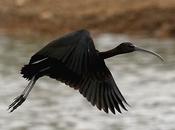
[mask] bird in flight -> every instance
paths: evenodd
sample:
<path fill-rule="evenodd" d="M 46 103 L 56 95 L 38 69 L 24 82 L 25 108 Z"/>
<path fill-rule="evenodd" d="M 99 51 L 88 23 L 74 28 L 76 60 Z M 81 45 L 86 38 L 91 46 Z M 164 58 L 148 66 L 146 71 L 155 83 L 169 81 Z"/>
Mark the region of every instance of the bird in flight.
<path fill-rule="evenodd" d="M 107 114 L 110 110 L 114 115 L 116 110 L 121 113 L 121 108 L 127 111 L 126 105 L 129 105 L 121 93 L 115 82 L 111 73 L 105 64 L 104 60 L 113 56 L 132 52 L 137 51 L 143 51 L 154 55 L 163 60 L 161 56 L 154 52 L 143 49 L 135 46 L 129 42 L 123 42 L 118 46 L 110 50 L 104 52 L 100 52 L 95 49 L 94 43 L 88 31 L 83 29 L 65 35 L 62 37 L 55 40 L 51 42 L 36 53 L 31 58 L 28 64 L 21 68 L 21 73 L 25 79 L 30 80 L 26 87 L 19 96 L 15 98 L 13 102 L 9 106 L 9 111 L 12 112 L 17 108 L 25 101 L 37 80 L 43 76 L 47 76 L 62 82 L 71 87 L 79 91 L 92 105 L 97 107 L 100 110 L 104 110 Z"/>

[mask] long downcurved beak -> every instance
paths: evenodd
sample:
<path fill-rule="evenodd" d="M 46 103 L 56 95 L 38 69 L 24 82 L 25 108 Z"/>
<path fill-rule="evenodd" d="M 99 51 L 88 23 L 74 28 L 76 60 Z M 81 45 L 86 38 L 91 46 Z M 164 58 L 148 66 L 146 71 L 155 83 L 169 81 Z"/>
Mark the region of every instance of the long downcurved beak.
<path fill-rule="evenodd" d="M 153 55 L 159 58 L 160 60 L 164 62 L 164 59 L 158 54 L 152 51 L 146 50 L 142 48 L 138 47 L 135 47 L 135 51 L 140 51 L 148 53 Z"/>

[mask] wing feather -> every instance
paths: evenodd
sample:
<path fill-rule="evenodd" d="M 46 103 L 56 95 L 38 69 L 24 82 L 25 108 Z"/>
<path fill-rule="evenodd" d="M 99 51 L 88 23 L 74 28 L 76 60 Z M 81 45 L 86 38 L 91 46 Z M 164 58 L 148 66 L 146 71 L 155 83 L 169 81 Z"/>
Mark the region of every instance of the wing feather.
<path fill-rule="evenodd" d="M 101 106 L 100 93 L 100 83 L 97 83 L 99 84 L 95 86 L 96 88 L 96 105 L 99 110 L 101 110 Z"/>
<path fill-rule="evenodd" d="M 114 91 L 111 91 L 111 95 L 114 102 L 115 107 L 118 112 L 121 113 L 121 112 L 120 108 L 118 104 L 119 104 L 118 101 L 118 99 L 117 101 L 114 93 Z"/>
<path fill-rule="evenodd" d="M 96 94 L 97 88 L 98 86 L 94 87 L 93 88 L 91 99 L 90 101 L 93 106 L 95 105 L 96 101 Z M 95 86 L 96 85 L 96 81 L 94 81 Z"/>

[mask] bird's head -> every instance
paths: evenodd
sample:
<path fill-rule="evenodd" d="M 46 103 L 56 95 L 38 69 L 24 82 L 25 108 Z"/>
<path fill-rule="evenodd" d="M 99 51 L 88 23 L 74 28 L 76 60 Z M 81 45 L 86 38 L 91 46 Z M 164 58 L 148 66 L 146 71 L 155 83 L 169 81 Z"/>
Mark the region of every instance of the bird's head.
<path fill-rule="evenodd" d="M 116 47 L 116 51 L 117 49 L 121 54 L 125 53 L 129 53 L 135 51 L 135 47 L 132 43 L 128 42 L 124 42 L 122 43 Z"/>
<path fill-rule="evenodd" d="M 147 50 L 136 46 L 134 45 L 132 44 L 134 43 L 128 42 L 125 42 L 121 43 L 118 47 L 117 45 L 116 50 L 120 52 L 120 54 L 128 53 L 132 52 L 137 51 L 145 52 L 153 55 L 157 57 L 161 60 L 164 61 L 164 59 L 158 54 L 152 51 Z"/>

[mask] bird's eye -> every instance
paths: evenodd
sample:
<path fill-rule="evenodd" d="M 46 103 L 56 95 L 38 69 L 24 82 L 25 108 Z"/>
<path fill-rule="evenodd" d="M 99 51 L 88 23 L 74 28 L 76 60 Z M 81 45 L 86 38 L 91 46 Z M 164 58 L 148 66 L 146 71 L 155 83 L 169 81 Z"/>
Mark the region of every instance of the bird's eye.
<path fill-rule="evenodd" d="M 134 48 L 134 46 L 132 45 L 127 46 L 130 48 Z"/>

